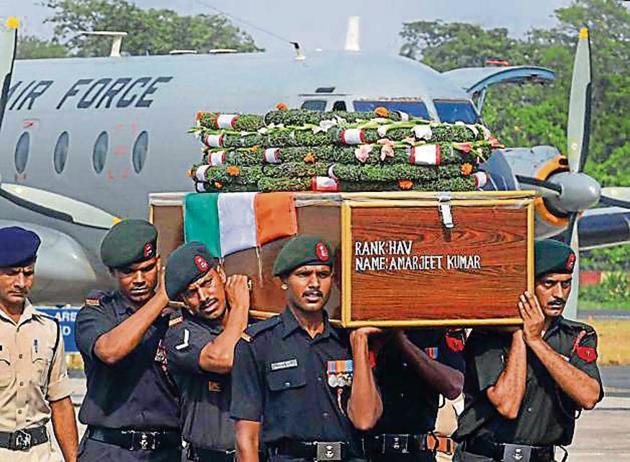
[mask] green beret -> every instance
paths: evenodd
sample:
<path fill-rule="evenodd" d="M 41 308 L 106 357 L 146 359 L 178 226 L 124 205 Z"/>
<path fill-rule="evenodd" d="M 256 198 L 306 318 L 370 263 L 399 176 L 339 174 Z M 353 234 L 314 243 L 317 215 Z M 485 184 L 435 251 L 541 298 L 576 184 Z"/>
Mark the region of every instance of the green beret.
<path fill-rule="evenodd" d="M 150 259 L 157 255 L 157 230 L 152 224 L 145 220 L 137 219 L 128 219 L 118 223 L 111 228 L 104 238 L 101 245 L 101 260 L 108 267 L 112 269 L 126 267 L 135 263 Z"/>
<path fill-rule="evenodd" d="M 576 260 L 576 256 L 572 249 L 566 244 L 557 240 L 550 239 L 540 240 L 535 242 L 535 277 L 537 278 L 548 273 L 557 273 L 572 274 Z"/>
<path fill-rule="evenodd" d="M 202 242 L 192 241 L 179 247 L 169 256 L 166 267 L 165 278 L 166 291 L 169 299 L 173 300 L 192 283 L 199 279 L 210 270 L 218 265 L 218 260 L 213 257 Z"/>
<path fill-rule="evenodd" d="M 309 265 L 326 265 L 332 268 L 334 260 L 334 253 L 330 244 L 318 236 L 300 235 L 293 238 L 285 244 L 279 253 L 274 263 L 272 272 L 274 276 L 280 276 L 289 273 L 300 266 Z"/>

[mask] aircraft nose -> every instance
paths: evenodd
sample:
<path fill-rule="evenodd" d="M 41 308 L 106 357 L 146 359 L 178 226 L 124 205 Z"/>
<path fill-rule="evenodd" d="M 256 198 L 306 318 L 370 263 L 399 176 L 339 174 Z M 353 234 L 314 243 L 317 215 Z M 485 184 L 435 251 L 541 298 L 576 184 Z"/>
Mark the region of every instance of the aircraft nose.
<path fill-rule="evenodd" d="M 562 186 L 562 192 L 559 196 L 550 198 L 548 200 L 551 206 L 565 213 L 572 212 L 581 212 L 598 204 L 601 193 L 601 187 L 599 183 L 591 177 L 583 173 L 562 172 L 550 177 L 549 181 Z"/>

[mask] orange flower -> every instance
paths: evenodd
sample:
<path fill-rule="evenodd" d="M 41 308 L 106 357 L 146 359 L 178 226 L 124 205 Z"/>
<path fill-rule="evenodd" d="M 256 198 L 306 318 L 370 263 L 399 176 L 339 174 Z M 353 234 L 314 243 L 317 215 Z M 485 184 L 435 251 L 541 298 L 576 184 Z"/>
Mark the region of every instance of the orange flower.
<path fill-rule="evenodd" d="M 403 190 L 410 190 L 413 186 L 413 181 L 409 180 L 399 180 L 398 183 L 399 188 Z"/>
<path fill-rule="evenodd" d="M 288 110 L 288 106 L 284 103 L 280 102 L 281 103 L 276 104 L 276 109 L 281 111 Z"/>
<path fill-rule="evenodd" d="M 310 152 L 305 155 L 304 159 L 303 159 L 305 163 L 315 163 L 316 159 L 315 155 L 311 152 Z"/>
<path fill-rule="evenodd" d="M 191 178 L 195 176 L 195 169 L 189 169 L 187 172 L 187 176 L 191 177 Z"/>
<path fill-rule="evenodd" d="M 472 164 L 468 163 L 464 163 L 460 168 L 460 171 L 462 175 L 467 176 L 471 174 L 473 170 L 473 168 Z"/>
<path fill-rule="evenodd" d="M 386 118 L 390 116 L 390 113 L 388 109 L 384 107 L 380 106 L 379 106 L 374 111 L 377 116 L 384 118 Z"/>
<path fill-rule="evenodd" d="M 233 165 L 227 167 L 226 172 L 231 176 L 238 176 L 240 173 L 240 168 L 237 166 L 233 166 Z"/>
<path fill-rule="evenodd" d="M 198 111 L 195 118 L 197 122 L 198 121 L 202 119 L 201 118 L 208 112 Z"/>
<path fill-rule="evenodd" d="M 259 151 L 259 146 L 257 145 L 255 145 L 251 147 L 250 150 L 253 153 L 255 153 Z"/>
<path fill-rule="evenodd" d="M 223 187 L 222 183 L 218 182 L 220 181 L 215 181 L 214 184 L 215 189 L 222 189 Z"/>

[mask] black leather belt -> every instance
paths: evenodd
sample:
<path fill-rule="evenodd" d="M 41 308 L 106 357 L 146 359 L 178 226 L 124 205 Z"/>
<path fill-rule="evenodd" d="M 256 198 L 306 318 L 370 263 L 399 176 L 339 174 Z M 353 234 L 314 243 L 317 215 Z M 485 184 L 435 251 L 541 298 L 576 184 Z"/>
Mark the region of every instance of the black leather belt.
<path fill-rule="evenodd" d="M 554 462 L 554 446 L 537 446 L 497 443 L 481 440 L 475 440 L 473 441 L 467 441 L 464 445 L 464 450 L 467 452 L 491 458 L 496 461 L 507 461 L 538 462 Z"/>
<path fill-rule="evenodd" d="M 233 462 L 235 459 L 235 450 L 228 451 L 203 448 L 197 447 L 190 445 L 187 450 L 187 456 L 190 461 L 199 462 Z"/>
<path fill-rule="evenodd" d="M 26 451 L 35 446 L 45 443 L 50 440 L 45 426 L 41 426 L 36 428 L 19 430 L 14 432 L 0 432 L 0 448 L 12 450 Z"/>
<path fill-rule="evenodd" d="M 353 454 L 350 445 L 346 442 L 330 442 L 308 441 L 283 440 L 283 441 L 267 444 L 269 455 L 279 455 L 288 456 L 294 458 L 304 458 L 319 461 L 341 461 L 346 460 L 351 457 L 357 457 L 357 454 Z"/>
<path fill-rule="evenodd" d="M 112 444 L 131 451 L 138 450 L 154 451 L 162 449 L 181 447 L 181 438 L 179 432 L 172 430 L 144 431 L 112 429 L 97 427 L 88 427 L 88 438 L 97 441 L 108 444 Z"/>
<path fill-rule="evenodd" d="M 417 454 L 423 452 L 435 452 L 439 451 L 448 455 L 452 455 L 455 450 L 455 442 L 450 438 L 431 433 L 426 434 L 381 434 L 368 436 L 364 438 L 364 445 L 366 452 L 374 454 Z"/>

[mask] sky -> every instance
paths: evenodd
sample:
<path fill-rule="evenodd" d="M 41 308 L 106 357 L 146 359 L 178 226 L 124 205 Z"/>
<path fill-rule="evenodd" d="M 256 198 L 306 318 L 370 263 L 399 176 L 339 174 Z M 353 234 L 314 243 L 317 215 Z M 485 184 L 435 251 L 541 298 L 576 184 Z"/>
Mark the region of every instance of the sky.
<path fill-rule="evenodd" d="M 533 27 L 549 27 L 554 24 L 553 13 L 556 8 L 571 4 L 570 0 L 390 0 L 256 0 L 134 0 L 135 4 L 143 8 L 171 8 L 182 14 L 215 13 L 219 10 L 249 23 L 233 22 L 251 34 L 258 45 L 270 50 L 282 49 L 288 46 L 286 42 L 254 28 L 251 24 L 288 40 L 301 42 L 302 48 L 343 49 L 349 16 L 360 16 L 361 48 L 366 51 L 398 53 L 401 43 L 399 33 L 404 22 L 416 20 L 430 20 L 457 21 L 475 23 L 487 28 L 506 27 L 512 36 L 520 36 Z M 44 24 L 43 20 L 51 14 L 50 10 L 40 5 L 41 0 L 0 0 L 0 18 L 12 15 L 21 17 L 23 33 L 50 37 L 52 33 L 50 24 Z"/>

